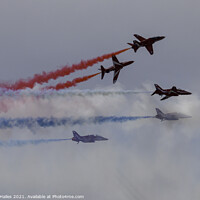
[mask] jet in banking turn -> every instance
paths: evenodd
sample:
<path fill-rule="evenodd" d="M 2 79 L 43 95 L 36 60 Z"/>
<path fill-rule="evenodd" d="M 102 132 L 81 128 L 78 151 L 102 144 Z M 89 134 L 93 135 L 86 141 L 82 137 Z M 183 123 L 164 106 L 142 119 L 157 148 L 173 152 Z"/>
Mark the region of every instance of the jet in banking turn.
<path fill-rule="evenodd" d="M 114 55 L 112 56 L 113 66 L 110 67 L 106 69 L 101 65 L 101 68 L 98 70 L 101 70 L 101 79 L 103 79 L 105 74 L 106 73 L 110 73 L 108 72 L 114 71 L 113 84 L 117 81 L 120 71 L 122 68 L 133 63 L 135 61 L 119 62 L 116 56 Z"/>
<path fill-rule="evenodd" d="M 154 52 L 153 49 L 153 44 L 156 42 L 161 40 L 165 38 L 165 36 L 161 36 L 153 37 L 147 39 L 137 34 L 134 34 L 134 36 L 140 41 L 134 40 L 133 39 L 133 43 L 126 43 L 128 44 L 133 48 L 136 53 L 138 49 L 138 48 L 143 47 L 145 47 L 152 56 Z"/>
<path fill-rule="evenodd" d="M 191 116 L 189 116 L 179 113 L 173 112 L 175 113 L 168 113 L 164 114 L 160 109 L 156 108 L 157 115 L 154 117 L 160 119 L 161 121 L 166 120 L 179 120 L 181 118 L 191 118 Z"/>
<path fill-rule="evenodd" d="M 174 85 L 171 89 L 162 89 L 159 85 L 155 84 L 154 85 L 156 89 L 151 95 L 152 97 L 155 94 L 161 95 L 159 96 L 165 95 L 165 97 L 164 97 L 160 100 L 164 100 L 169 98 L 173 96 L 186 95 L 191 95 L 192 93 L 181 89 L 177 89 Z"/>
<path fill-rule="evenodd" d="M 73 136 L 72 141 L 76 141 L 77 143 L 77 145 L 80 141 L 84 143 L 94 143 L 96 141 L 103 141 L 108 140 L 108 139 L 98 135 L 91 135 L 81 136 L 75 131 L 73 131 Z"/>

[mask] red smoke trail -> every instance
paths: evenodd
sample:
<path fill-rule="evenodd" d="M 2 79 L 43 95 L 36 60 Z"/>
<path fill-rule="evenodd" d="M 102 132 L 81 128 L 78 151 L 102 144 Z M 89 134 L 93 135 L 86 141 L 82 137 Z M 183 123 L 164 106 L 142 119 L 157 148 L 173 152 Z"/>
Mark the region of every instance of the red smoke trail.
<path fill-rule="evenodd" d="M 60 83 L 55 86 L 50 86 L 43 88 L 46 89 L 53 89 L 58 90 L 71 87 L 76 86 L 78 83 L 86 81 L 91 78 L 95 76 L 96 76 L 101 73 L 102 72 L 94 74 L 88 76 L 80 77 L 76 78 L 71 81 L 68 81 L 64 83 Z"/>
<path fill-rule="evenodd" d="M 94 65 L 95 64 L 99 62 L 101 62 L 112 57 L 112 55 L 117 55 L 130 49 L 131 48 L 127 48 L 119 51 L 108 54 L 103 55 L 99 57 L 89 60 L 85 61 L 81 61 L 79 64 L 75 64 L 70 67 L 69 66 L 65 66 L 61 69 L 59 69 L 55 71 L 46 73 L 46 72 L 41 73 L 43 74 L 35 74 L 34 77 L 26 80 L 22 79 L 13 84 L 9 84 L 5 83 L 0 84 L 0 87 L 3 88 L 14 90 L 16 90 L 28 88 L 33 88 L 36 82 L 40 84 L 48 82 L 51 79 L 56 79 L 59 77 L 63 77 L 72 73 L 76 71 L 77 70 L 82 70 Z"/>

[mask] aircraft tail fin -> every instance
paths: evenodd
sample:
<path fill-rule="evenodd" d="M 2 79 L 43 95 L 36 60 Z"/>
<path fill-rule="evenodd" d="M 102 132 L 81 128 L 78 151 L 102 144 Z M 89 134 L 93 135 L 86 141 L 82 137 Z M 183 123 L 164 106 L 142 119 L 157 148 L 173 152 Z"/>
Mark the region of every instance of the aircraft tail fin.
<path fill-rule="evenodd" d="M 100 67 L 101 73 L 101 79 L 103 79 L 105 74 L 105 69 L 101 64 L 101 69 Z"/>
<path fill-rule="evenodd" d="M 156 108 L 157 115 L 163 115 L 164 113 L 158 108 Z"/>
<path fill-rule="evenodd" d="M 155 94 L 160 94 L 160 92 L 162 89 L 158 84 L 154 84 L 154 85 L 156 89 L 151 95 L 152 96 Z"/>
<path fill-rule="evenodd" d="M 75 131 L 71 131 L 73 132 L 73 136 L 78 139 L 80 139 L 81 136 Z"/>
<path fill-rule="evenodd" d="M 133 44 L 131 43 L 126 43 L 129 45 L 133 48 L 136 53 L 137 51 L 139 47 L 139 46 L 134 43 Z"/>
<path fill-rule="evenodd" d="M 160 109 L 156 108 L 157 115 L 155 117 L 161 120 L 161 121 L 165 120 L 165 115 Z"/>

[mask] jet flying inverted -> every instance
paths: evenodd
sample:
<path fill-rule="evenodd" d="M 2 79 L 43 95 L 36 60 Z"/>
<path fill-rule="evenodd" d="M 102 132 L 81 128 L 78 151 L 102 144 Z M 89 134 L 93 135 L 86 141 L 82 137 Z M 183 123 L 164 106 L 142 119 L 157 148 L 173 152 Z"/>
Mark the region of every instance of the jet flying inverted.
<path fill-rule="evenodd" d="M 114 71 L 113 84 L 117 81 L 120 71 L 122 68 L 133 63 L 135 61 L 119 62 L 116 56 L 114 55 L 112 56 L 113 66 L 110 67 L 106 69 L 101 65 L 101 68 L 98 70 L 101 70 L 101 79 L 103 79 L 103 78 L 105 74 L 106 73 L 110 73 L 108 72 Z"/>
<path fill-rule="evenodd" d="M 173 112 L 175 113 L 168 113 L 164 114 L 160 109 L 156 108 L 157 115 L 154 117 L 161 120 L 161 121 L 166 120 L 179 120 L 181 118 L 191 118 L 191 116 L 189 116 L 179 113 Z"/>
<path fill-rule="evenodd" d="M 143 47 L 145 47 L 152 56 L 154 52 L 153 49 L 153 44 L 156 42 L 161 40 L 165 38 L 165 36 L 161 36 L 153 37 L 147 39 L 137 34 L 134 34 L 134 36 L 140 41 L 134 40 L 133 39 L 133 43 L 126 43 L 128 44 L 133 48 L 136 53 L 138 49 L 138 48 Z"/>
<path fill-rule="evenodd" d="M 98 135 L 91 135 L 81 136 L 75 131 L 73 131 L 73 136 L 72 141 L 76 141 L 77 143 L 77 145 L 80 141 L 84 143 L 94 143 L 96 141 L 101 141 L 108 140 L 108 139 Z"/>
<path fill-rule="evenodd" d="M 164 97 L 160 100 L 164 100 L 169 98 L 173 96 L 185 95 L 189 95 L 193 94 L 189 92 L 181 89 L 177 89 L 174 85 L 171 89 L 162 89 L 159 85 L 155 84 L 154 85 L 156 89 L 151 95 L 152 97 L 155 94 L 161 95 L 159 96 L 165 95 L 165 97 Z"/>

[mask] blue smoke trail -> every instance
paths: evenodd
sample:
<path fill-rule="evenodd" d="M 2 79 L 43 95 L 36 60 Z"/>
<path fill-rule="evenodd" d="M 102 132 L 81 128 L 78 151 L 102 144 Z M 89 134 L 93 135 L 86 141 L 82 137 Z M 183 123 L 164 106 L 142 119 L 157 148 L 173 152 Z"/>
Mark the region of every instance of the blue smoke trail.
<path fill-rule="evenodd" d="M 120 116 L 122 117 L 111 116 L 107 117 L 103 116 L 99 116 L 95 117 L 91 117 L 86 119 L 84 118 L 72 119 L 74 118 L 57 118 L 53 117 L 49 118 L 42 117 L 34 118 L 16 118 L 14 119 L 0 118 L 0 129 L 12 128 L 16 127 L 21 128 L 30 128 L 30 129 L 34 127 L 44 127 L 42 128 L 48 127 L 52 127 L 70 125 L 70 126 L 88 124 L 92 124 L 90 123 L 96 124 L 100 124 L 108 122 L 123 123 L 123 122 L 132 121 L 140 119 L 154 118 L 154 116 Z"/>
<path fill-rule="evenodd" d="M 99 117 L 90 118 L 91 123 L 95 123 L 99 124 L 107 122 L 118 122 L 122 123 L 124 122 L 136 120 L 141 119 L 151 118 L 154 116 L 123 116 L 119 117 L 113 116 L 106 117 L 102 116 L 97 116 Z"/>
<path fill-rule="evenodd" d="M 70 139 L 41 139 L 37 140 L 14 140 L 4 141 L 0 141 L 0 147 L 7 147 L 18 146 L 22 146 L 31 144 L 34 145 L 38 145 L 42 143 L 56 142 L 61 141 L 72 140 Z"/>

